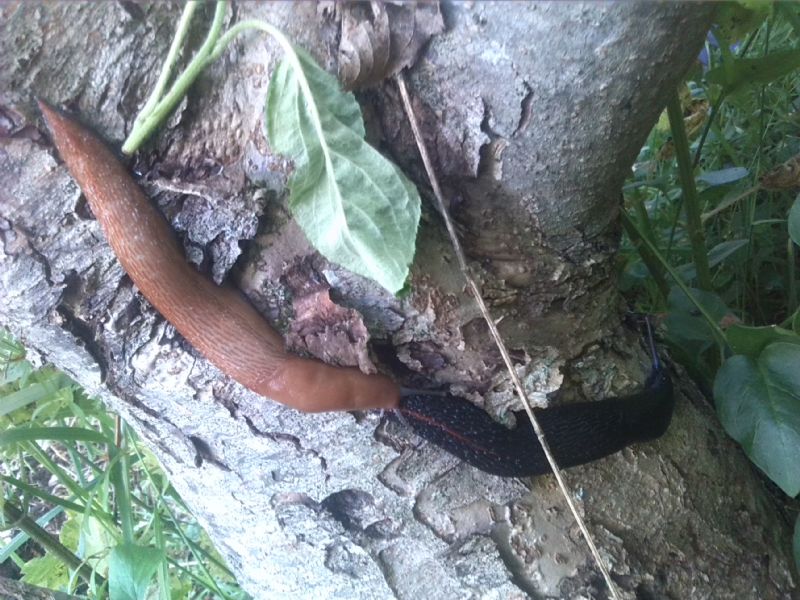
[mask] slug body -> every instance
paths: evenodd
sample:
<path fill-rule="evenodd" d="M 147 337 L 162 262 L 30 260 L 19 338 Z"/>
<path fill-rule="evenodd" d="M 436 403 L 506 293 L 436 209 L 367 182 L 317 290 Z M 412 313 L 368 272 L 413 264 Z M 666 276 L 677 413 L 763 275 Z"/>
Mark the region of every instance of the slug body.
<path fill-rule="evenodd" d="M 339 368 L 286 353 L 282 338 L 234 288 L 217 285 L 194 269 L 186 260 L 169 225 L 114 155 L 93 133 L 59 111 L 40 101 L 40 106 L 59 154 L 86 197 L 120 263 L 144 296 L 196 349 L 223 372 L 255 392 L 297 409 L 310 412 L 397 407 L 400 389 L 393 380 L 383 375 L 368 375 L 355 368 Z"/>
<path fill-rule="evenodd" d="M 222 371 L 254 392 L 300 410 L 310 412 L 380 408 L 397 410 L 421 437 L 429 440 L 480 469 L 500 476 L 530 476 L 551 472 L 525 412 L 517 413 L 517 426 L 510 430 L 492 420 L 487 413 L 464 399 L 449 395 L 414 393 L 401 396 L 400 387 L 385 375 L 368 375 L 355 368 L 334 367 L 287 353 L 282 338 L 236 289 L 216 285 L 188 263 L 167 221 L 148 199 L 113 153 L 93 133 L 42 101 L 39 104 L 59 154 L 86 197 L 120 263 L 144 296 L 195 348 Z M 673 407 L 671 381 L 654 354 L 654 367 L 643 392 L 629 397 L 554 407 L 538 411 L 538 416 L 559 465 L 569 467 L 601 458 L 633 443 L 659 437 L 669 425 Z"/>
<path fill-rule="evenodd" d="M 674 399 L 671 381 L 667 371 L 655 362 L 643 391 L 630 396 L 556 406 L 534 411 L 559 467 L 566 468 L 590 462 L 614 453 L 633 443 L 659 438 L 669 426 L 674 406 Z M 399 412 L 419 436 L 439 446 L 485 472 L 507 477 L 535 476 L 550 473 L 551 469 L 525 410 L 514 413 L 517 427 L 509 429 L 491 419 L 485 411 L 455 396 L 432 399 L 426 395 L 410 394 L 402 397 Z"/>

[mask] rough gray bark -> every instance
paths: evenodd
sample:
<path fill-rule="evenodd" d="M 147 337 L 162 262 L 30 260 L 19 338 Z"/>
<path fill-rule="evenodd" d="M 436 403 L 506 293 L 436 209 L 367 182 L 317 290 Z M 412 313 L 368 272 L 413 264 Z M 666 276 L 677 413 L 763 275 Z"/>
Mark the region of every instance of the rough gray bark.
<path fill-rule="evenodd" d="M 111 140 L 120 142 L 155 78 L 180 7 L 162 4 L 92 3 L 3 6 L 0 39 L 0 108 L 8 134 L 0 142 L 0 321 L 42 359 L 54 362 L 123 416 L 149 444 L 246 589 L 256 597 L 456 598 L 605 597 L 605 591 L 550 477 L 526 482 L 487 476 L 416 440 L 403 426 L 379 414 L 302 415 L 245 391 L 197 356 L 135 291 L 117 263 L 71 180 L 40 133 L 33 96 L 68 105 Z M 637 386 L 647 356 L 619 325 L 613 266 L 619 186 L 671 88 L 694 57 L 710 20 L 710 7 L 696 4 L 473 4 L 446 5 L 447 32 L 433 41 L 410 81 L 477 275 L 537 397 L 563 386 L 566 395 L 597 397 Z M 317 274 L 330 282 L 340 303 L 360 310 L 375 339 L 384 339 L 411 370 L 456 385 L 499 415 L 515 402 L 481 322 L 465 292 L 435 214 L 429 213 L 421 227 L 411 295 L 397 300 L 315 256 L 288 215 L 282 198 L 287 164 L 270 153 L 262 132 L 261 109 L 270 72 L 279 55 L 273 43 L 252 34 L 241 39 L 199 80 L 166 129 L 132 167 L 149 173 L 147 189 L 180 232 L 191 258 L 221 280 L 238 256 L 240 241 L 253 239 L 237 280 L 265 315 L 282 325 L 292 319 L 285 297 L 299 291 L 291 282 Z M 789 598 L 793 592 L 787 529 L 750 466 L 720 430 L 705 402 L 689 385 L 680 385 L 676 419 L 665 438 L 568 473 L 573 488 L 625 597 Z M 333 70 L 336 23 L 313 3 L 242 4 L 230 19 L 256 16 L 272 22 Z M 361 96 L 373 133 L 419 183 L 425 184 L 391 83 Z"/>
<path fill-rule="evenodd" d="M 0 577 L 0 598 L 7 600 L 84 600 L 86 596 L 77 596 L 54 591 L 44 588 L 29 585 L 22 582 Z"/>

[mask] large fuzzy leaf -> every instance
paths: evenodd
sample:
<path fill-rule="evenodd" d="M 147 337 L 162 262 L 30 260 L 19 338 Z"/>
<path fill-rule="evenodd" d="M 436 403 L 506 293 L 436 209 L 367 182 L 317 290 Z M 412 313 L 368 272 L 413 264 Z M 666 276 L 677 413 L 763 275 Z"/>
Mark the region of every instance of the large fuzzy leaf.
<path fill-rule="evenodd" d="M 336 79 L 320 68 L 306 52 L 295 48 L 297 60 L 283 60 L 273 72 L 266 107 L 267 131 L 272 149 L 293 159 L 295 170 L 289 182 L 290 195 L 289 204 L 295 218 L 315 248 L 330 260 L 352 271 L 371 278 L 393 293 L 403 288 L 414 253 L 416 232 L 420 213 L 420 200 L 415 187 L 393 164 L 365 142 L 360 108 L 352 94 L 342 92 Z"/>
<path fill-rule="evenodd" d="M 747 356 L 754 359 L 759 356 L 766 346 L 776 342 L 782 342 L 800 345 L 800 336 L 795 332 L 776 325 L 764 326 L 748 326 L 740 324 L 734 324 L 726 329 L 726 338 L 734 354 Z"/>
<path fill-rule="evenodd" d="M 740 354 L 727 359 L 717 374 L 714 386 L 714 396 L 718 414 L 726 432 L 739 442 L 752 461 L 789 496 L 800 494 L 800 369 L 800 346 L 777 341 L 767 346 L 756 361 Z"/>

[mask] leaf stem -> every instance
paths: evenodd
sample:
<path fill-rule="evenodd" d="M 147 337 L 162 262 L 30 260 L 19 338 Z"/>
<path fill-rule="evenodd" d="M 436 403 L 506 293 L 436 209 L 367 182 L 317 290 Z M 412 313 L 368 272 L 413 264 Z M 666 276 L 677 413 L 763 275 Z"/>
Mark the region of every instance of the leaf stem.
<path fill-rule="evenodd" d="M 163 95 L 177 61 L 195 11 L 199 4 L 198 0 L 188 0 L 180 19 L 171 45 L 156 84 L 147 101 L 135 119 L 132 130 L 135 131 L 140 125 L 151 113 Z"/>
<path fill-rule="evenodd" d="M 698 284 L 701 289 L 708 291 L 712 290 L 711 274 L 706 251 L 698 198 L 691 163 L 689 147 L 679 98 L 676 89 L 669 94 L 667 109 L 675 150 L 681 184 L 683 191 L 684 203 L 687 219 L 687 227 L 693 258 L 697 273 Z"/>
<path fill-rule="evenodd" d="M 717 341 L 721 348 L 727 348 L 728 344 L 724 333 L 715 320 L 699 301 L 694 296 L 675 269 L 671 267 L 651 241 L 645 237 L 625 211 L 621 211 L 621 217 L 626 231 L 630 229 L 636 232 L 640 241 L 670 275 L 678 286 L 695 306 L 708 323 Z"/>
<path fill-rule="evenodd" d="M 248 20 L 237 23 L 221 36 L 209 57 L 209 62 L 220 56 L 230 41 L 243 31 L 254 29 L 265 32 L 273 37 L 281 47 L 284 52 L 286 60 L 291 64 L 306 100 L 307 107 L 311 115 L 314 126 L 321 145 L 327 149 L 327 145 L 325 141 L 325 134 L 320 125 L 321 120 L 311 89 L 305 76 L 305 72 L 292 43 L 279 29 L 266 22 L 258 20 Z M 324 155 L 329 157 L 329 152 L 325 151 Z M 328 165 L 331 170 L 333 165 Z"/>
<path fill-rule="evenodd" d="M 654 240 L 656 239 L 644 200 L 641 194 L 635 194 L 631 200 L 638 222 L 640 223 L 644 233 L 649 239 Z"/>
<path fill-rule="evenodd" d="M 267 22 L 256 20 L 246 20 L 236 24 L 220 36 L 227 0 L 221 0 L 217 2 L 213 23 L 202 46 L 185 70 L 175 81 L 164 97 L 152 102 L 163 92 L 158 87 L 167 77 L 175 57 L 169 58 L 165 62 L 159 82 L 150 99 L 135 120 L 134 127 L 122 147 L 122 153 L 132 154 L 148 139 L 169 115 L 204 68 L 219 58 L 225 49 L 236 36 L 245 31 L 254 29 L 266 32 L 277 41 L 295 72 L 300 86 L 307 100 L 307 104 L 322 144 L 324 145 L 324 135 L 319 126 L 319 115 L 316 105 L 311 101 L 313 95 L 293 45 L 282 32 Z M 186 35 L 180 24 L 169 53 L 172 54 L 179 36 Z M 182 17 L 181 23 L 192 16 L 186 17 L 188 5 Z"/>
<path fill-rule="evenodd" d="M 70 569 L 75 570 L 82 579 L 91 585 L 92 579 L 99 586 L 104 585 L 104 578 L 93 570 L 91 566 L 83 561 L 62 544 L 58 539 L 40 526 L 17 505 L 6 499 L 3 504 L 3 513 L 6 519 L 14 526 L 22 530 L 32 539 L 63 562 Z"/>
<path fill-rule="evenodd" d="M 131 132 L 122 147 L 122 152 L 126 154 L 132 154 L 151 136 L 171 113 L 185 95 L 188 89 L 206 66 L 214 59 L 210 57 L 215 48 L 223 23 L 227 0 L 219 0 L 216 5 L 214 17 L 205 41 L 192 60 L 180 76 L 175 80 L 170 89 L 157 103 L 152 109 Z"/>
<path fill-rule="evenodd" d="M 119 458 L 110 470 L 110 480 L 114 489 L 116 504 L 122 532 L 122 539 L 124 543 L 135 543 L 132 507 L 131 503 L 130 480 L 130 470 L 127 450 L 119 446 L 109 446 L 109 456 Z"/>
<path fill-rule="evenodd" d="M 130 447 L 137 456 L 142 466 L 142 470 L 150 484 L 161 505 L 169 515 L 171 520 L 175 527 L 174 531 L 193 555 L 202 573 L 206 578 L 205 580 L 199 577 L 195 578 L 208 587 L 213 588 L 214 592 L 220 597 L 228 599 L 229 597 L 217 584 L 216 580 L 210 572 L 205 562 L 196 550 L 195 546 L 187 537 L 180 526 L 180 521 L 169 504 L 164 498 L 152 476 L 140 451 L 138 446 L 130 436 L 125 437 L 130 443 Z M 223 570 L 228 570 L 224 566 Z"/>
<path fill-rule="evenodd" d="M 624 209 L 621 209 L 621 215 L 622 225 L 631 242 L 650 273 L 663 299 L 666 300 L 669 294 L 669 286 L 664 276 L 661 264 L 658 259 L 649 249 L 649 247 L 644 245 L 642 238 L 646 235 L 634 226 L 633 222 Z"/>
<path fill-rule="evenodd" d="M 716 102 L 710 102 L 709 115 L 704 125 L 703 130 L 699 139 L 692 163 L 692 169 L 696 168 L 699 164 L 702 153 L 702 151 L 713 122 L 717 115 L 718 109 L 725 96 L 721 93 Z"/>

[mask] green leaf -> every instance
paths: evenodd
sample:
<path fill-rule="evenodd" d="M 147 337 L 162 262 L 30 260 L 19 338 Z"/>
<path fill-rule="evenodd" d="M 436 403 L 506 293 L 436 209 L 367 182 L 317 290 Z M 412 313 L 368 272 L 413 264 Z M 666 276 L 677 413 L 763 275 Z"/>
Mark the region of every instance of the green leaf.
<path fill-rule="evenodd" d="M 4 385 L 13 382 L 17 382 L 20 387 L 25 385 L 26 381 L 33 371 L 32 365 L 26 360 L 17 360 L 0 366 L 0 385 Z"/>
<path fill-rule="evenodd" d="M 4 445 L 18 442 L 36 440 L 77 441 L 93 442 L 102 444 L 110 442 L 107 438 L 99 432 L 88 429 L 73 427 L 19 427 L 0 432 L 0 447 Z"/>
<path fill-rule="evenodd" d="M 792 50 L 790 51 L 776 52 L 757 58 L 738 58 L 708 71 L 706 75 L 708 82 L 721 85 L 725 93 L 733 93 L 750 86 L 765 84 L 788 74 L 800 67 L 800 50 Z"/>
<path fill-rule="evenodd" d="M 792 28 L 796 37 L 800 32 L 800 17 L 798 14 L 794 3 L 784 2 L 776 2 L 775 7 L 779 12 L 780 16 L 782 16 Z"/>
<path fill-rule="evenodd" d="M 0 386 L 13 382 L 19 381 L 20 385 L 24 385 L 32 370 L 32 366 L 25 358 L 25 348 L 20 344 L 4 329 L 0 327 Z"/>
<path fill-rule="evenodd" d="M 416 232 L 420 214 L 420 199 L 415 187 L 395 166 L 364 141 L 365 134 L 359 106 L 352 94 L 341 92 L 337 79 L 320 68 L 305 51 L 295 48 L 301 70 L 294 68 L 291 60 L 285 60 L 276 67 L 271 78 L 266 107 L 267 132 L 273 149 L 293 159 L 295 170 L 289 181 L 289 204 L 295 218 L 314 247 L 328 259 L 354 272 L 371 278 L 393 293 L 401 289 L 405 283 L 414 254 Z"/>
<path fill-rule="evenodd" d="M 89 562 L 94 569 L 104 575 L 108 572 L 109 549 L 113 548 L 119 541 L 115 530 L 110 530 L 95 516 L 82 514 L 72 514 L 65 525 L 70 523 L 70 541 L 76 536 L 76 546 L 72 546 L 63 541 L 64 545 L 74 549 L 77 555 Z"/>
<path fill-rule="evenodd" d="M 692 341 L 706 342 L 710 344 L 714 342 L 714 336 L 711 329 L 696 307 L 680 288 L 673 286 L 667 299 L 668 305 L 667 317 L 665 323 L 668 336 L 679 346 Z M 694 288 L 689 288 L 694 297 L 718 324 L 730 311 L 722 300 L 715 294 Z"/>
<path fill-rule="evenodd" d="M 718 322 L 731 312 L 723 300 L 716 294 L 695 288 L 689 288 L 690 292 L 695 299 L 711 316 L 714 320 Z M 679 287 L 675 286 L 671 288 L 667 301 L 670 312 L 682 312 L 695 315 L 699 313 L 696 306 L 683 291 Z"/>
<path fill-rule="evenodd" d="M 163 550 L 153 547 L 148 547 L 127 543 L 123 543 L 113 548 L 109 561 L 109 597 L 118 600 L 140 600 L 144 599 L 156 570 L 164 558 Z"/>
<path fill-rule="evenodd" d="M 684 342 L 701 342 L 703 346 L 711 345 L 714 340 L 711 330 L 703 317 L 694 316 L 688 313 L 679 311 L 668 313 L 665 320 L 665 324 L 669 338 L 673 340 L 677 345 L 684 345 Z"/>
<path fill-rule="evenodd" d="M 723 262 L 724 260 L 749 243 L 749 239 L 736 239 L 724 241 L 718 244 L 708 252 L 708 261 L 709 267 L 714 267 Z M 694 263 L 689 263 L 676 267 L 677 272 L 687 281 L 693 280 L 696 276 L 696 268 Z"/>
<path fill-rule="evenodd" d="M 750 459 L 787 494 L 793 497 L 800 493 L 800 369 L 800 346 L 779 342 L 768 345 L 756 361 L 740 354 L 729 358 L 720 369 L 714 382 L 714 396 L 718 415 L 727 433 L 741 444 Z"/>
<path fill-rule="evenodd" d="M 0 367 L 5 368 L 8 363 L 24 359 L 25 355 L 25 348 L 18 342 L 14 338 L 6 329 L 0 327 Z"/>
<path fill-rule="evenodd" d="M 81 522 L 80 513 L 77 517 L 71 514 L 63 524 L 59 533 L 59 541 L 67 548 L 68 548 L 75 553 L 77 553 L 79 546 Z"/>
<path fill-rule="evenodd" d="M 715 345 L 715 335 L 708 323 L 694 304 L 679 287 L 673 286 L 668 297 L 668 311 L 665 321 L 666 339 L 673 351 L 681 356 L 684 364 L 691 365 L 697 376 L 710 382 L 716 369 L 712 369 L 704 358 L 705 353 Z M 692 295 L 717 324 L 731 311 L 716 294 L 696 289 L 690 288 Z"/>
<path fill-rule="evenodd" d="M 36 383 L 23 388 L 0 398 L 0 416 L 6 415 L 24 406 L 44 401 L 52 398 L 59 389 L 62 383 L 50 381 L 42 383 Z"/>
<path fill-rule="evenodd" d="M 734 354 L 747 356 L 755 360 L 762 352 L 767 345 L 776 342 L 783 342 L 795 344 L 800 344 L 800 336 L 793 332 L 775 325 L 755 327 L 736 324 L 729 327 L 726 331 L 726 338 Z"/>
<path fill-rule="evenodd" d="M 721 44 L 731 44 L 743 38 L 747 33 L 759 27 L 768 16 L 772 14 L 773 2 L 762 0 L 740 0 L 731 2 L 722 2 L 718 4 L 715 19 L 716 27 L 713 32 Z"/>
<path fill-rule="evenodd" d="M 37 403 L 37 405 L 32 415 L 33 420 L 40 422 L 56 421 L 58 415 L 61 414 L 73 404 L 74 398 L 73 388 L 65 377 L 62 377 L 67 383 L 54 392 L 51 397 Z"/>
<path fill-rule="evenodd" d="M 34 558 L 25 563 L 21 568 L 23 574 L 22 581 L 29 584 L 48 588 L 54 590 L 66 589 L 69 583 L 69 574 L 66 565 L 53 555 L 48 553 L 41 557 Z"/>
<path fill-rule="evenodd" d="M 792 240 L 796 245 L 800 246 L 800 194 L 795 199 L 789 212 L 788 221 L 788 231 Z"/>
<path fill-rule="evenodd" d="M 735 252 L 749 243 L 749 239 L 734 239 L 724 241 L 716 245 L 710 250 L 708 252 L 708 258 L 709 266 L 713 267 L 721 263 Z"/>
<path fill-rule="evenodd" d="M 719 170 L 706 172 L 698 176 L 697 180 L 713 187 L 729 184 L 742 179 L 749 174 L 749 169 L 742 167 L 733 167 Z"/>

